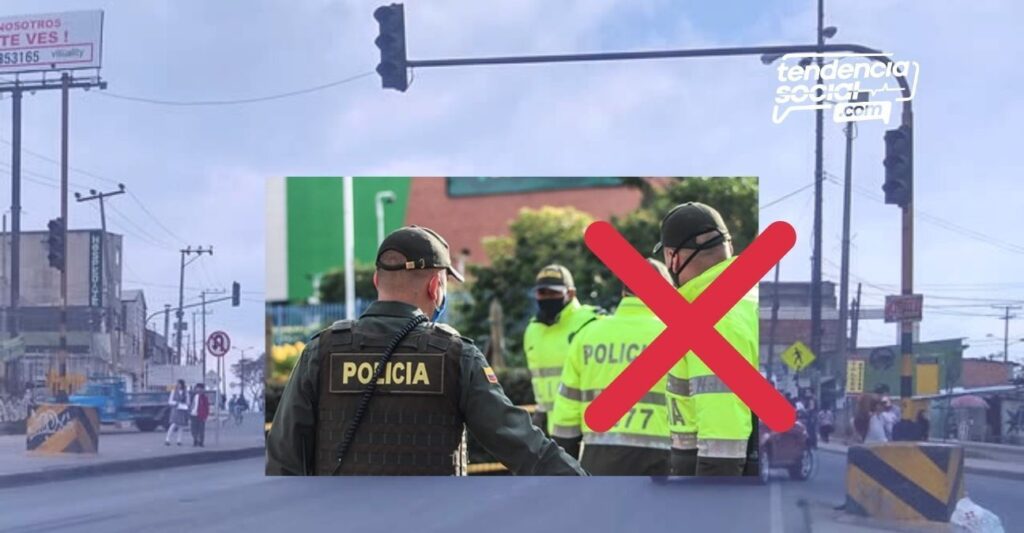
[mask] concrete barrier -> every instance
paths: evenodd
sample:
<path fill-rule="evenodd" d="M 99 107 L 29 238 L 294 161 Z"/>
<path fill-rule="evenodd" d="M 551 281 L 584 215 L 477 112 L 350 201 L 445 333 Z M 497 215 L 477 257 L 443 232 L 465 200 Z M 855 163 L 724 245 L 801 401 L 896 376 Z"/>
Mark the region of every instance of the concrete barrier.
<path fill-rule="evenodd" d="M 26 449 L 32 452 L 46 454 L 71 453 L 97 453 L 100 424 L 97 410 L 93 407 L 65 404 L 41 404 L 29 417 L 26 426 Z"/>
<path fill-rule="evenodd" d="M 890 520 L 948 522 L 958 500 L 963 497 L 964 489 L 963 475 L 964 463 L 963 447 L 943 444 L 908 442 L 895 442 L 853 446 L 849 448 L 846 487 L 846 512 L 858 515 Z"/>

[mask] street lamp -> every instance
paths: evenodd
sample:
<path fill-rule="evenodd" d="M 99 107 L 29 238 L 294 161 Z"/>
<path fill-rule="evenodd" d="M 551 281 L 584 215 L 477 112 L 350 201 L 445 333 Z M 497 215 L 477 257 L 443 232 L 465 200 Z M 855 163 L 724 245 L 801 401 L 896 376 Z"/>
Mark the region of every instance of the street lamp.
<path fill-rule="evenodd" d="M 815 198 L 811 277 L 811 310 L 811 351 L 817 354 L 821 354 L 821 302 L 823 207 L 823 110 L 819 107 L 815 112 L 815 159 L 814 192 Z M 813 61 L 817 63 L 816 85 L 821 86 L 821 71 L 822 67 L 821 54 L 826 40 L 835 36 L 838 30 L 835 26 L 823 27 L 824 11 L 823 2 L 818 0 L 817 35 L 818 57 L 814 58 L 808 56 L 801 59 L 798 64 L 803 68 L 809 67 Z M 821 401 L 820 372 L 815 370 L 812 375 L 814 394 L 817 399 Z M 769 65 L 780 58 L 784 54 L 767 53 L 761 55 L 762 64 Z M 825 370 L 831 373 L 835 357 L 825 360 Z M 837 350 L 843 349 L 840 345 Z"/>
<path fill-rule="evenodd" d="M 379 247 L 384 239 L 384 203 L 390 204 L 395 202 L 397 197 L 394 191 L 390 190 L 383 190 L 377 192 L 375 195 L 375 207 L 377 227 L 377 242 Z"/>

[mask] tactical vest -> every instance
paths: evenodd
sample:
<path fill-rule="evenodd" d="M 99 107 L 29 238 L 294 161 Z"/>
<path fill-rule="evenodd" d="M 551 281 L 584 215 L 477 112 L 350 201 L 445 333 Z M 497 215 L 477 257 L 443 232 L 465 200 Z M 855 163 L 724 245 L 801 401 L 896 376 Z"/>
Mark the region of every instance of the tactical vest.
<path fill-rule="evenodd" d="M 458 473 L 462 453 L 456 453 L 462 441 L 464 426 L 459 407 L 460 362 L 462 343 L 457 335 L 429 324 L 411 331 L 399 344 L 377 382 L 376 391 L 344 458 L 340 473 L 346 475 L 452 475 Z M 337 465 L 336 453 L 375 367 L 395 333 L 380 334 L 367 332 L 355 321 L 339 321 L 320 335 L 319 354 L 320 363 L 316 455 L 316 475 L 331 475 Z"/>

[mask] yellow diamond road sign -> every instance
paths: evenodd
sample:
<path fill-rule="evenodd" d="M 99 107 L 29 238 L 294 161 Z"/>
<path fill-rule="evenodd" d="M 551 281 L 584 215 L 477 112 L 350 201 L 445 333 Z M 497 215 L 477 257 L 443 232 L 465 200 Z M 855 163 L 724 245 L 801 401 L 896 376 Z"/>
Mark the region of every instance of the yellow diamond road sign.
<path fill-rule="evenodd" d="M 799 371 L 810 365 L 816 358 L 814 354 L 806 345 L 799 341 L 797 341 L 782 352 L 781 357 L 782 361 L 795 371 Z"/>

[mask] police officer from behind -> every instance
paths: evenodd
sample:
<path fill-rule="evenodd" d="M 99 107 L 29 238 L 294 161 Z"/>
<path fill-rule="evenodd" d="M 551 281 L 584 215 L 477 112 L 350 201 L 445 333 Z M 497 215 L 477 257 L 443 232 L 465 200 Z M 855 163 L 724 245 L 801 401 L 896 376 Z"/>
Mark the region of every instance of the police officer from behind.
<path fill-rule="evenodd" d="M 553 438 L 571 454 L 579 448 L 580 439 L 584 444 L 581 463 L 591 475 L 638 475 L 667 476 L 669 472 L 669 453 L 670 443 L 665 395 L 666 379 L 662 378 L 613 428 L 603 433 L 593 432 L 583 420 L 585 411 L 593 401 L 666 327 L 642 301 L 624 287 L 621 301 L 613 314 L 586 327 L 577 334 L 572 342 L 565 362 L 559 391 L 551 417 Z M 666 267 L 659 260 L 647 260 L 669 284 L 671 280 Z"/>
<path fill-rule="evenodd" d="M 748 454 L 748 441 L 755 430 L 750 409 L 710 369 L 700 358 L 707 355 L 690 352 L 669 371 L 667 386 L 669 421 L 672 444 L 672 462 L 674 473 L 681 475 L 716 476 L 739 476 L 743 474 Z M 693 301 L 734 261 L 730 234 L 721 216 L 713 207 L 697 202 L 687 202 L 672 209 L 663 219 L 661 225 L 661 240 L 654 249 L 655 254 L 662 253 L 666 264 L 679 285 L 678 292 L 688 301 Z M 741 300 L 716 324 L 716 328 L 749 364 L 758 369 L 758 302 L 755 288 Z"/>
<path fill-rule="evenodd" d="M 461 470 L 460 444 L 464 427 L 514 474 L 550 474 L 585 475 L 577 462 L 531 424 L 529 414 L 511 404 L 479 350 L 451 327 L 435 322 L 445 311 L 447 278 L 464 279 L 452 268 L 448 245 L 438 234 L 424 227 L 408 226 L 391 233 L 379 247 L 374 278 L 379 297 L 357 321 L 340 321 L 315 336 L 307 345 L 286 386 L 267 441 L 267 475 L 451 475 Z"/>
<path fill-rule="evenodd" d="M 597 318 L 599 311 L 595 307 L 581 304 L 576 298 L 576 290 L 571 272 L 563 265 L 551 264 L 541 269 L 537 275 L 534 290 L 538 311 L 525 330 L 523 344 L 527 365 L 531 373 L 531 382 L 537 406 L 533 419 L 535 424 L 550 434 L 551 426 L 548 414 L 553 408 L 566 355 L 570 343 L 579 330 Z"/>

